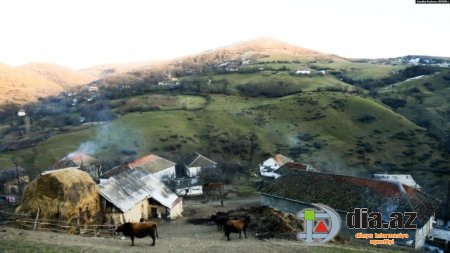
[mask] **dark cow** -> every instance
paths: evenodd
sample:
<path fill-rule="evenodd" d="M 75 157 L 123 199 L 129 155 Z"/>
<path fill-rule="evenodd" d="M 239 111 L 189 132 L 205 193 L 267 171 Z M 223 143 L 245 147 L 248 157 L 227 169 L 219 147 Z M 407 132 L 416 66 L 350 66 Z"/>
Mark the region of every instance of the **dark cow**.
<path fill-rule="evenodd" d="M 227 213 L 218 211 L 216 214 L 211 215 L 211 220 L 215 222 L 217 226 L 219 232 L 220 231 L 221 231 L 225 223 L 225 222 L 229 220 L 229 215 Z"/>
<path fill-rule="evenodd" d="M 132 244 L 133 247 L 134 245 L 134 239 L 135 237 L 139 238 L 143 238 L 147 236 L 149 236 L 152 238 L 153 242 L 151 246 L 155 246 L 155 234 L 158 238 L 157 224 L 153 222 L 145 222 L 135 223 L 127 222 L 117 227 L 115 231 L 117 233 L 121 232 L 126 236 L 130 236 Z"/>
<path fill-rule="evenodd" d="M 239 219 L 226 221 L 223 227 L 225 235 L 225 237 L 226 235 L 229 242 L 230 238 L 230 236 L 229 238 L 230 233 L 239 233 L 239 238 L 241 238 L 241 233 L 243 230 L 245 238 L 247 238 L 246 232 L 248 224 L 250 223 L 250 218 L 249 216 L 245 216 L 245 217 Z"/>

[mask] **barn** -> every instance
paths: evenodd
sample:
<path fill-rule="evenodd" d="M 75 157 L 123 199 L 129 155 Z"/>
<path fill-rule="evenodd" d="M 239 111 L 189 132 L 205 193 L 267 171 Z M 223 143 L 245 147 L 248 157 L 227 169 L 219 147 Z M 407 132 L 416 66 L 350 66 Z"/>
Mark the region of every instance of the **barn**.
<path fill-rule="evenodd" d="M 25 187 L 21 203 L 16 210 L 16 214 L 26 214 L 33 218 L 39 213 L 39 218 L 63 221 L 68 224 L 75 225 L 79 222 L 82 224 L 97 224 L 101 216 L 100 211 L 99 192 L 96 184 L 87 173 L 80 170 L 76 167 L 72 168 L 68 168 L 43 172 L 33 180 Z"/>
<path fill-rule="evenodd" d="M 395 182 L 341 175 L 314 172 L 303 170 L 291 170 L 290 172 L 279 177 L 273 183 L 264 185 L 261 190 L 261 204 L 270 206 L 279 210 L 295 214 L 305 208 L 314 207 L 314 203 L 319 203 L 327 205 L 333 208 L 341 215 L 341 219 L 345 220 L 346 214 L 356 208 L 366 208 L 371 212 L 380 212 L 384 218 L 389 217 L 392 212 L 417 212 L 416 222 L 417 230 L 408 229 L 401 231 L 409 235 L 409 239 L 396 239 L 395 244 L 404 245 L 420 248 L 424 243 L 431 230 L 436 211 L 440 203 L 437 199 L 415 188 Z M 349 240 L 354 240 L 354 234 L 358 232 L 367 233 L 371 231 L 349 229 L 343 225 L 340 236 Z M 397 229 L 385 229 L 382 233 L 396 233 Z"/>
<path fill-rule="evenodd" d="M 154 218 L 166 218 L 168 215 L 172 220 L 182 216 L 183 206 L 182 198 L 178 196 L 174 193 L 158 179 L 146 170 L 141 168 L 125 170 L 104 180 L 99 184 L 101 198 L 101 206 L 104 216 L 104 223 L 117 224 L 127 222 L 138 222 L 141 218 L 145 219 Z"/>
<path fill-rule="evenodd" d="M 102 174 L 102 170 L 101 166 L 99 162 L 96 158 L 91 156 L 84 153 L 75 152 L 69 154 L 57 162 L 53 165 L 53 169 L 59 169 L 71 167 L 77 167 L 81 170 L 87 172 L 92 178 L 96 179 Z"/>

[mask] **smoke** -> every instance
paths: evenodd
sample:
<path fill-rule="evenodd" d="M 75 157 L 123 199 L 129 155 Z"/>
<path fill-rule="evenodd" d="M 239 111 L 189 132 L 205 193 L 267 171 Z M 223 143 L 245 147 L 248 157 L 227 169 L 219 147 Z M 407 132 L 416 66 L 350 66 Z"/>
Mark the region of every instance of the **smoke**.
<path fill-rule="evenodd" d="M 95 155 L 102 152 L 111 151 L 116 152 L 124 150 L 135 150 L 137 147 L 137 143 L 131 132 L 125 127 L 113 123 L 109 123 L 101 126 L 97 128 L 94 139 L 89 140 L 80 144 L 76 151 L 72 153 L 83 153 L 91 155 Z"/>

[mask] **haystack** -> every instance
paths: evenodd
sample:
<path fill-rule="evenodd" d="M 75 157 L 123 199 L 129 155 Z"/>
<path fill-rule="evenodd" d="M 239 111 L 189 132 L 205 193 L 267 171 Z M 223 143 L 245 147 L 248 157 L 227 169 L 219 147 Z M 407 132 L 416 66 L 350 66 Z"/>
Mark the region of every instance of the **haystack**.
<path fill-rule="evenodd" d="M 45 172 L 37 177 L 25 188 L 20 206 L 16 210 L 16 214 L 26 214 L 33 218 L 36 217 L 39 207 L 39 219 L 44 219 L 57 220 L 71 225 L 82 224 L 93 224 L 97 223 L 97 219 L 101 217 L 99 201 L 99 192 L 96 184 L 87 173 L 75 168 L 67 168 Z"/>

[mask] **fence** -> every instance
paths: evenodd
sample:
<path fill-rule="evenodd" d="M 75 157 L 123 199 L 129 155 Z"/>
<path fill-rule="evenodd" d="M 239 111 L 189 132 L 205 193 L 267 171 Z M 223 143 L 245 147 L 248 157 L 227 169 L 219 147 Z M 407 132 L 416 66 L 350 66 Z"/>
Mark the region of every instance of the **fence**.
<path fill-rule="evenodd" d="M 4 211 L 0 211 L 0 225 L 7 225 L 16 227 L 36 231 L 46 231 L 62 233 L 75 234 L 86 236 L 113 237 L 115 230 L 115 225 L 108 224 L 98 225 L 93 225 L 81 224 L 77 223 L 76 225 L 67 223 L 63 221 L 50 219 L 43 219 L 39 218 L 39 211 L 35 218 L 31 218 L 30 216 L 21 214 L 17 214 L 10 212 Z"/>

